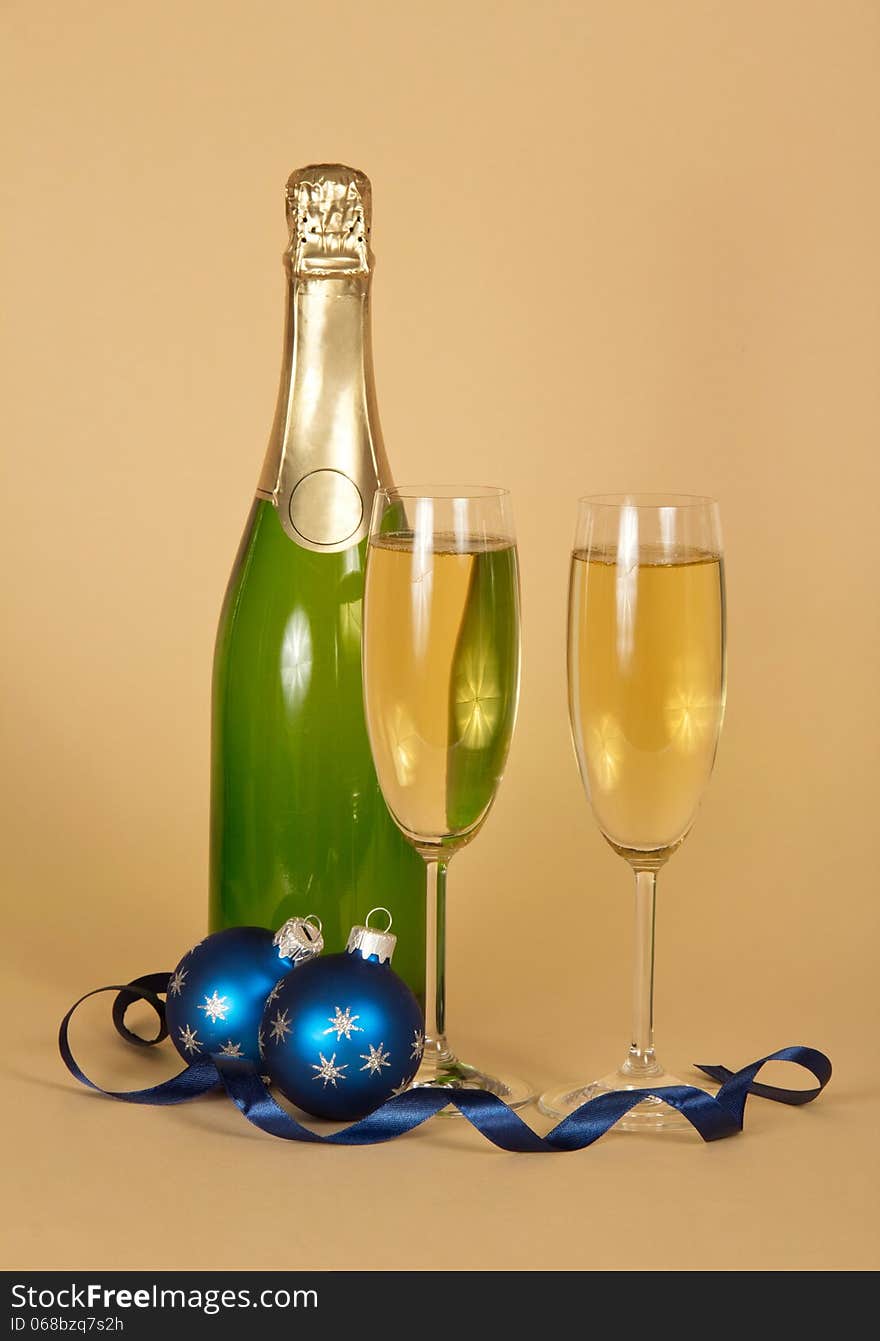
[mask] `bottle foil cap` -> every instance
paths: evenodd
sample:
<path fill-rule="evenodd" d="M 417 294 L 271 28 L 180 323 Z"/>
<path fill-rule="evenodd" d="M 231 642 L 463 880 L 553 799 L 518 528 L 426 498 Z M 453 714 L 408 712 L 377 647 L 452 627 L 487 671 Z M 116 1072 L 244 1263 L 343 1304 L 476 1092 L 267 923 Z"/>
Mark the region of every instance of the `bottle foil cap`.
<path fill-rule="evenodd" d="M 371 186 L 368 177 L 360 171 L 341 164 L 317 164 L 298 169 L 289 176 L 286 189 L 286 202 L 290 241 L 287 257 L 292 272 L 303 277 L 370 273 L 372 259 L 369 244 L 371 220 Z"/>

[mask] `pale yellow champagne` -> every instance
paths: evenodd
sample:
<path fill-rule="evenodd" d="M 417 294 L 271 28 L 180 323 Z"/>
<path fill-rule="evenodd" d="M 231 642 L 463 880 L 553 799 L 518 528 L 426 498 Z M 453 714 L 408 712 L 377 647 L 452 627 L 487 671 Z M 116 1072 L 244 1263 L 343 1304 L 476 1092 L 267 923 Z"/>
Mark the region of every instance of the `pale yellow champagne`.
<path fill-rule="evenodd" d="M 412 840 L 425 846 L 457 847 L 474 835 L 489 810 L 505 764 L 516 713 L 519 678 L 519 597 L 516 549 L 510 541 L 435 535 L 427 548 L 409 534 L 390 534 L 371 539 L 365 591 L 364 682 L 366 716 L 373 755 L 385 800 L 397 823 Z"/>
<path fill-rule="evenodd" d="M 695 550 L 642 547 L 632 559 L 619 563 L 615 552 L 575 552 L 572 562 L 569 621 L 569 678 L 571 721 L 580 768 L 598 824 L 612 845 L 624 853 L 673 849 L 690 829 L 712 769 L 724 708 L 724 595 L 722 559 L 717 555 Z"/>

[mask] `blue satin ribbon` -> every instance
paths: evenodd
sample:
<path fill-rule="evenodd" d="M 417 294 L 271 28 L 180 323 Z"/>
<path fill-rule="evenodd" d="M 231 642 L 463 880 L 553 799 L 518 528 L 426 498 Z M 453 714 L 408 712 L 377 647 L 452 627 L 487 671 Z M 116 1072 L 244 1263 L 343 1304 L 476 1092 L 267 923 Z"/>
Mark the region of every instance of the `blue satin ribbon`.
<path fill-rule="evenodd" d="M 790 1046 L 768 1055 L 735 1072 L 718 1065 L 698 1064 L 698 1069 L 722 1084 L 715 1095 L 687 1085 L 607 1093 L 587 1101 L 541 1138 L 517 1114 L 493 1094 L 470 1090 L 416 1088 L 391 1098 L 374 1111 L 345 1129 L 323 1136 L 298 1122 L 274 1100 L 251 1062 L 214 1054 L 191 1063 L 179 1074 L 151 1088 L 132 1091 L 107 1091 L 86 1076 L 72 1054 L 68 1036 L 71 1017 L 84 1000 L 104 992 L 116 992 L 112 1020 L 121 1037 L 135 1046 L 153 1046 L 167 1036 L 163 1003 L 159 994 L 166 990 L 170 974 L 150 974 L 125 985 L 100 988 L 81 997 L 64 1016 L 59 1031 L 59 1051 L 69 1071 L 81 1083 L 110 1097 L 132 1103 L 167 1105 L 189 1101 L 211 1091 L 223 1089 L 245 1118 L 262 1131 L 279 1139 L 336 1145 L 373 1145 L 392 1139 L 416 1128 L 448 1106 L 456 1108 L 489 1142 L 504 1150 L 522 1153 L 580 1150 L 594 1143 L 631 1109 L 650 1095 L 679 1110 L 706 1142 L 730 1136 L 742 1131 L 746 1099 L 751 1095 L 794 1106 L 814 1101 L 826 1086 L 832 1074 L 831 1062 L 823 1053 L 805 1046 Z M 793 1091 L 756 1082 L 755 1076 L 770 1061 L 793 1062 L 810 1072 L 817 1082 L 814 1088 Z M 136 1001 L 146 1001 L 155 1011 L 160 1025 L 155 1038 L 145 1039 L 125 1026 L 126 1011 Z"/>

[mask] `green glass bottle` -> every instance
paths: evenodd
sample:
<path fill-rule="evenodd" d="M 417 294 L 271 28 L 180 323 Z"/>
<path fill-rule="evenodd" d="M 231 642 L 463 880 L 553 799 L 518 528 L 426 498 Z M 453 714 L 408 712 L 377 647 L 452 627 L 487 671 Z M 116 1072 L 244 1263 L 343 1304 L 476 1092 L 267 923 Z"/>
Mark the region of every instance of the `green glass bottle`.
<path fill-rule="evenodd" d="M 376 904 L 391 910 L 398 941 L 395 967 L 421 999 L 424 991 L 424 864 L 391 820 L 379 789 L 366 733 L 362 700 L 361 633 L 366 539 L 374 490 L 391 481 L 377 417 L 370 343 L 370 183 L 362 173 L 340 165 L 318 165 L 294 172 L 286 185 L 290 245 L 284 257 L 289 281 L 285 347 L 277 410 L 262 475 L 226 593 L 218 630 L 214 662 L 212 735 L 210 929 L 246 924 L 277 928 L 289 915 L 319 915 L 327 952 L 343 951 L 349 931 Z"/>

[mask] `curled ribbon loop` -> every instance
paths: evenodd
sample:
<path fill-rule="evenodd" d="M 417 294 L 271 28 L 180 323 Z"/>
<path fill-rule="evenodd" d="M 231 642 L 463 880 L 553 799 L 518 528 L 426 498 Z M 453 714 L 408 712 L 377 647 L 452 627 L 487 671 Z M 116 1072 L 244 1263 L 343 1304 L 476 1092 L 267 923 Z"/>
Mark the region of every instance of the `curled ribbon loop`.
<path fill-rule="evenodd" d="M 112 1009 L 113 1022 L 117 1031 L 124 1040 L 132 1045 L 148 1047 L 153 1046 L 168 1037 L 164 1002 L 155 994 L 166 992 L 170 974 L 164 973 L 145 975 L 134 980 L 127 989 L 120 990 Z M 125 1016 L 128 1008 L 138 1000 L 145 1000 L 156 1012 L 159 1024 L 158 1032 L 154 1038 L 146 1039 L 130 1030 L 125 1023 Z M 148 996 L 136 990 L 142 987 L 147 988 Z"/>
<path fill-rule="evenodd" d="M 208 1059 L 191 1064 L 176 1076 L 147 1089 L 131 1091 L 114 1091 L 105 1089 L 86 1076 L 73 1056 L 68 1037 L 70 1020 L 80 1005 L 90 998 L 105 992 L 118 993 L 113 1009 L 113 1020 L 118 1032 L 126 1041 L 138 1046 L 151 1046 L 164 1037 L 164 1004 L 156 993 L 165 991 L 170 974 L 147 975 L 126 985 L 112 985 L 90 991 L 73 1004 L 62 1020 L 59 1031 L 59 1049 L 66 1067 L 80 1083 L 112 1098 L 134 1103 L 164 1105 L 188 1101 L 219 1087 L 220 1079 L 213 1063 Z M 154 1040 L 146 1040 L 130 1031 L 124 1024 L 125 1011 L 137 1000 L 143 1000 L 152 1006 L 160 1020 L 160 1031 Z"/>
<path fill-rule="evenodd" d="M 81 997 L 64 1016 L 59 1031 L 59 1050 L 67 1068 L 79 1082 L 110 1097 L 128 1102 L 161 1105 L 185 1102 L 221 1088 L 251 1124 L 278 1139 L 329 1145 L 372 1145 L 393 1139 L 413 1130 L 448 1106 L 454 1106 L 486 1139 L 500 1149 L 520 1153 L 542 1153 L 585 1149 L 607 1132 L 626 1113 L 650 1094 L 680 1111 L 707 1143 L 742 1131 L 746 1101 L 750 1094 L 792 1106 L 813 1102 L 827 1085 L 833 1071 L 826 1055 L 807 1046 L 791 1046 L 767 1055 L 736 1072 L 719 1065 L 698 1064 L 698 1069 L 722 1084 L 714 1096 L 688 1085 L 608 1093 L 585 1102 L 542 1138 L 497 1096 L 480 1091 L 443 1088 L 417 1088 L 392 1097 L 367 1116 L 344 1129 L 324 1136 L 300 1123 L 276 1102 L 250 1061 L 214 1054 L 196 1060 L 175 1076 L 148 1089 L 118 1092 L 104 1089 L 86 1076 L 72 1054 L 68 1037 L 70 1021 L 78 1006 L 91 997 L 106 991 L 118 993 L 113 1008 L 113 1023 L 124 1040 L 138 1046 L 151 1046 L 166 1037 L 163 1004 L 158 995 L 167 989 L 169 974 L 145 975 L 126 985 L 100 988 Z M 816 1087 L 793 1091 L 758 1083 L 755 1078 L 763 1066 L 772 1060 L 798 1064 L 815 1076 Z M 141 999 L 156 1010 L 160 1027 L 156 1038 L 147 1040 L 129 1030 L 123 1019 L 129 1006 Z"/>

